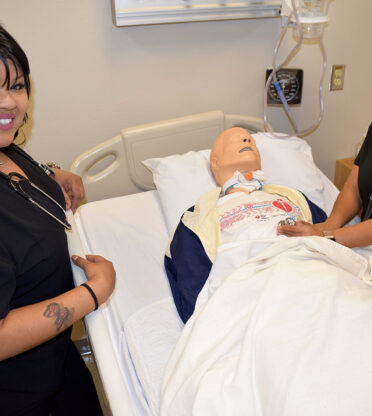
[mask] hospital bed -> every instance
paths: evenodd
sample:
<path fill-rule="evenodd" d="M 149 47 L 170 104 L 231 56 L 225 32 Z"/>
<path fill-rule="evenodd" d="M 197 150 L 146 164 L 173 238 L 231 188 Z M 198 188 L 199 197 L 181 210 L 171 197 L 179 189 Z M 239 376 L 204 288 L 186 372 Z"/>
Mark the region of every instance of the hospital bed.
<path fill-rule="evenodd" d="M 159 411 L 161 381 L 165 366 L 182 331 L 183 325 L 174 306 L 163 265 L 163 260 L 170 236 L 182 213 L 196 202 L 198 197 L 215 185 L 208 166 L 209 149 L 220 132 L 235 125 L 244 126 L 255 135 L 262 159 L 263 169 L 271 182 L 297 188 L 329 213 L 338 192 L 332 183 L 314 164 L 310 147 L 306 141 L 295 137 L 271 137 L 263 132 L 263 121 L 259 118 L 242 115 L 224 114 L 221 110 L 202 113 L 123 129 L 119 135 L 96 146 L 81 155 L 74 161 L 71 170 L 81 175 L 85 184 L 88 203 L 81 206 L 74 218 L 70 216 L 74 231 L 68 235 L 70 252 L 82 255 L 86 253 L 100 254 L 113 261 L 117 274 L 116 288 L 108 302 L 85 318 L 88 335 L 109 404 L 113 415 L 156 415 Z M 79 269 L 73 265 L 75 284 L 80 284 L 86 279 Z"/>

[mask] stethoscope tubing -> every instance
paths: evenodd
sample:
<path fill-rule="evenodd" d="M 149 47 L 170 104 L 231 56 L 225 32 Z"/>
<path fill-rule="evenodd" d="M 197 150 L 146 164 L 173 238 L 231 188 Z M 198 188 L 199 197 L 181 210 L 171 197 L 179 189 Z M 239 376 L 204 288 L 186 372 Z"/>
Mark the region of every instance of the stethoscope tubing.
<path fill-rule="evenodd" d="M 51 196 L 27 178 L 19 173 L 17 172 L 10 172 L 8 175 L 0 171 L 0 176 L 7 180 L 10 186 L 14 190 L 26 199 L 32 204 L 37 207 L 55 220 L 69 230 L 71 230 L 71 226 L 68 222 L 66 216 L 66 212 L 64 208 Z M 23 190 L 20 182 L 11 179 L 12 176 L 16 176 L 18 179 L 27 181 L 31 186 L 50 200 L 57 206 L 61 209 L 65 216 L 65 221 L 63 221 L 58 218 L 37 202 L 29 195 Z M 46 165 L 40 163 L 36 161 L 24 151 L 16 146 L 13 148 L 20 154 L 30 161 L 33 164 L 43 170 L 46 175 L 54 174 L 52 170 Z"/>

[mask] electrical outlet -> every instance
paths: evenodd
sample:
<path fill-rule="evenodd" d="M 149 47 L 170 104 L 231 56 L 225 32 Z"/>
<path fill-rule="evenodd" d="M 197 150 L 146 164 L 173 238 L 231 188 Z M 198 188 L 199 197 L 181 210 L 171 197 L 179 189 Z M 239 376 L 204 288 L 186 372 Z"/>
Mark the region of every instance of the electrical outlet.
<path fill-rule="evenodd" d="M 332 68 L 331 78 L 330 85 L 330 91 L 344 90 L 343 89 L 344 83 L 345 69 L 345 65 L 333 65 Z"/>

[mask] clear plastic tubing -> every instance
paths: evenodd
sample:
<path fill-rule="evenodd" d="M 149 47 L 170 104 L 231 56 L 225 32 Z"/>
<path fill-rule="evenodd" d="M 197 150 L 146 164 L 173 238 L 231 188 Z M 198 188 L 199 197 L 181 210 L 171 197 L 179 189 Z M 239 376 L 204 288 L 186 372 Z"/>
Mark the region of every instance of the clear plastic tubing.
<path fill-rule="evenodd" d="M 300 131 L 298 128 L 290 108 L 281 89 L 277 79 L 276 73 L 288 63 L 293 57 L 301 46 L 303 39 L 303 29 L 299 19 L 295 0 L 292 0 L 292 15 L 286 18 L 286 20 L 277 42 L 275 46 L 272 65 L 272 71 L 267 80 L 264 92 L 264 123 L 266 131 L 273 133 L 267 118 L 267 100 L 268 90 L 272 80 L 273 81 L 283 105 L 285 111 L 294 129 L 296 136 L 302 136 L 307 134 L 314 130 L 320 123 L 323 117 L 324 110 L 323 83 L 327 66 L 327 58 L 322 35 L 319 38 L 319 44 L 323 58 L 322 71 L 319 86 L 319 101 L 320 109 L 318 117 L 315 123 L 309 127 Z M 298 41 L 288 55 L 279 66 L 276 62 L 279 48 L 288 28 L 292 16 L 294 17 L 297 33 L 299 38 Z"/>

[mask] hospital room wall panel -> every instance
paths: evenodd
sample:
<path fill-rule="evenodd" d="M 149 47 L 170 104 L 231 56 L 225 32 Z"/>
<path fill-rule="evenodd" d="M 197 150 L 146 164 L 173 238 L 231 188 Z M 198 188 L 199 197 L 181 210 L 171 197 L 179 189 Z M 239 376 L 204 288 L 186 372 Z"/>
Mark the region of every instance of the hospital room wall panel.
<path fill-rule="evenodd" d="M 132 125 L 217 109 L 227 112 L 262 116 L 264 73 L 271 65 L 274 46 L 280 30 L 280 20 L 275 18 L 115 28 L 112 22 L 110 1 L 94 0 L 34 0 L 30 2 L 12 0 L 1 5 L 1 21 L 23 46 L 30 59 L 34 89 L 30 114 L 34 122 L 24 129 L 29 138 L 26 148 L 41 161 L 56 160 L 67 169 L 78 154 L 102 141 L 117 135 L 121 129 Z M 330 6 L 330 22 L 324 38 L 328 56 L 328 67 L 324 84 L 325 96 L 325 115 L 320 127 L 306 138 L 313 147 L 315 161 L 329 177 L 333 178 L 336 159 L 352 156 L 356 145 L 371 120 L 369 98 L 372 94 L 372 84 L 368 78 L 371 66 L 370 43 L 372 27 L 369 22 L 372 11 L 372 3 L 361 0 L 334 0 Z M 318 111 L 316 90 L 319 80 L 321 58 L 317 45 L 305 45 L 290 65 L 303 68 L 305 80 L 302 105 L 294 110 L 300 127 L 307 127 L 316 119 Z M 329 93 L 328 88 L 331 64 L 346 64 L 345 87 L 343 91 Z M 281 110 L 269 109 L 270 121 L 277 130 L 291 132 L 290 127 Z M 290 32 L 283 42 L 281 57 L 295 45 Z"/>

